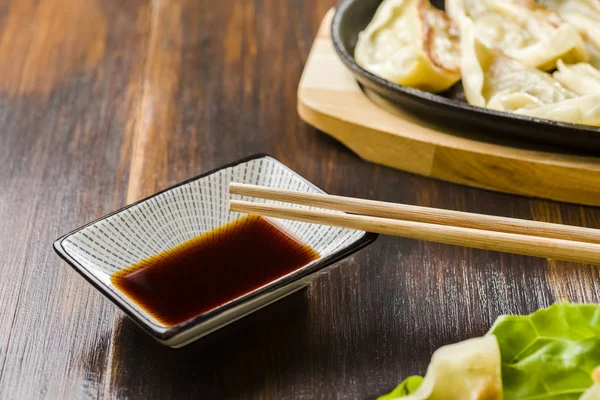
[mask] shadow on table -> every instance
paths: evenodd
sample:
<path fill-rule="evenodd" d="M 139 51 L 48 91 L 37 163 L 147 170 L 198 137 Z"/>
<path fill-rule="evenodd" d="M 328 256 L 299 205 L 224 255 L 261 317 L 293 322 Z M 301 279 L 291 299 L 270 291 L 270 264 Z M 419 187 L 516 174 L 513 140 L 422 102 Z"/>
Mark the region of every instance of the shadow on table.
<path fill-rule="evenodd" d="M 306 291 L 302 290 L 180 349 L 172 349 L 158 343 L 126 317 L 120 319 L 113 339 L 112 371 L 110 390 L 119 397 L 148 398 L 253 398 L 258 392 L 264 392 L 274 377 L 285 373 L 285 368 L 293 368 L 285 359 L 295 360 L 303 347 L 298 343 L 308 320 L 308 308 Z M 275 364 L 280 370 L 272 370 Z"/>
<path fill-rule="evenodd" d="M 306 291 L 300 291 L 180 349 L 172 349 L 158 343 L 127 318 L 119 318 L 112 338 L 108 335 L 104 338 L 110 353 L 110 384 L 104 397 L 158 399 L 167 398 L 249 399 L 253 398 L 302 399 L 335 397 L 372 399 L 392 389 L 402 377 L 425 372 L 432 352 L 440 346 L 484 333 L 488 324 L 465 323 L 466 328 L 459 330 L 439 319 L 410 311 L 408 293 L 396 292 L 397 299 L 367 297 L 367 290 L 350 295 L 352 281 L 348 278 L 346 291 L 334 296 L 327 282 L 322 282 L 326 289 L 319 290 L 319 283 L 313 285 L 313 294 L 309 297 Z M 105 366 L 106 358 L 102 357 L 99 363 L 87 365 L 91 373 Z M 368 290 L 379 290 L 376 284 Z M 84 354 L 80 359 L 91 359 Z M 391 307 L 390 302 L 399 304 Z"/>

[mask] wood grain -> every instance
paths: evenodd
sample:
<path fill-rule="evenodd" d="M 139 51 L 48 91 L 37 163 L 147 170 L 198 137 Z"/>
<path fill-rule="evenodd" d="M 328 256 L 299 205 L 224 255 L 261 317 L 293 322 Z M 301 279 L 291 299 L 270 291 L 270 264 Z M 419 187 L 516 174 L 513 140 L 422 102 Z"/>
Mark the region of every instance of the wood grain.
<path fill-rule="evenodd" d="M 433 350 L 441 345 L 484 333 L 498 314 L 529 312 L 563 298 L 580 301 L 599 301 L 599 269 L 533 258 L 395 238 L 382 238 L 304 290 L 183 349 L 173 350 L 154 342 L 55 255 L 50 247 L 56 237 L 145 195 L 222 164 L 256 152 L 268 152 L 328 191 L 350 196 L 600 228 L 599 209 L 512 196 L 443 182 L 367 163 L 330 138 L 301 122 L 296 113 L 296 92 L 302 69 L 320 22 L 333 1 L 266 0 L 262 1 L 110 0 L 7 0 L 0 2 L 0 128 L 0 399 L 162 398 L 237 398 L 286 399 L 375 398 L 409 374 L 423 373 Z"/>

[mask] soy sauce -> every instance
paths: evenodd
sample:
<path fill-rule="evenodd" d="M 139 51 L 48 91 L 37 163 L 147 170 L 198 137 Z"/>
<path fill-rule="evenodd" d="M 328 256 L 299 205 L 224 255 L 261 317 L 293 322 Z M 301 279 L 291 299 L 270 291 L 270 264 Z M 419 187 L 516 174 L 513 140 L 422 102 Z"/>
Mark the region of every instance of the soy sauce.
<path fill-rule="evenodd" d="M 319 258 L 318 252 L 299 242 L 277 227 L 261 217 L 249 216 L 237 220 L 185 242 L 178 246 L 116 273 L 110 278 L 114 285 L 165 326 L 173 326 L 213 309 L 294 271 Z"/>

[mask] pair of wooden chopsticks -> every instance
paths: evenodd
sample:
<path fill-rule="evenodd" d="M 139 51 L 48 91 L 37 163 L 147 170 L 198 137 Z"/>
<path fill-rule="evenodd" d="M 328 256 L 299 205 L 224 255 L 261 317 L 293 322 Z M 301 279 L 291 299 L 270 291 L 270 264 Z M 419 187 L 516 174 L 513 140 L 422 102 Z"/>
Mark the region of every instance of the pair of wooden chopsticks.
<path fill-rule="evenodd" d="M 230 210 L 245 213 L 360 230 L 415 239 L 489 250 L 592 264 L 600 264 L 600 230 L 564 225 L 440 209 L 323 194 L 300 192 L 231 182 L 229 190 L 230 194 L 266 199 L 347 212 L 352 214 L 345 214 L 324 210 L 313 210 L 293 208 L 280 205 L 259 203 L 231 199 Z"/>

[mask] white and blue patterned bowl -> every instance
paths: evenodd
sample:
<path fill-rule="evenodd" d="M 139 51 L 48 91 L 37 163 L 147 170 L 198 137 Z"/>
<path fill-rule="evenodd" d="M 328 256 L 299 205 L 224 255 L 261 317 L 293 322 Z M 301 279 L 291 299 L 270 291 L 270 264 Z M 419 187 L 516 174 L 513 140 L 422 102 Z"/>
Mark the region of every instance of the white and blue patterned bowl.
<path fill-rule="evenodd" d="M 376 234 L 315 224 L 283 220 L 276 220 L 277 225 L 318 252 L 320 257 L 304 267 L 223 305 L 175 326 L 163 325 L 113 285 L 110 278 L 114 273 L 176 246 L 205 232 L 210 231 L 242 216 L 228 211 L 229 196 L 228 187 L 230 182 L 240 182 L 308 192 L 324 192 L 278 161 L 266 155 L 257 155 L 235 162 L 186 181 L 119 210 L 82 227 L 56 240 L 54 244 L 54 250 L 78 272 L 152 336 L 162 343 L 172 347 L 180 347 L 302 288 L 317 276 L 325 272 L 325 268 L 352 254 L 375 240 Z"/>

